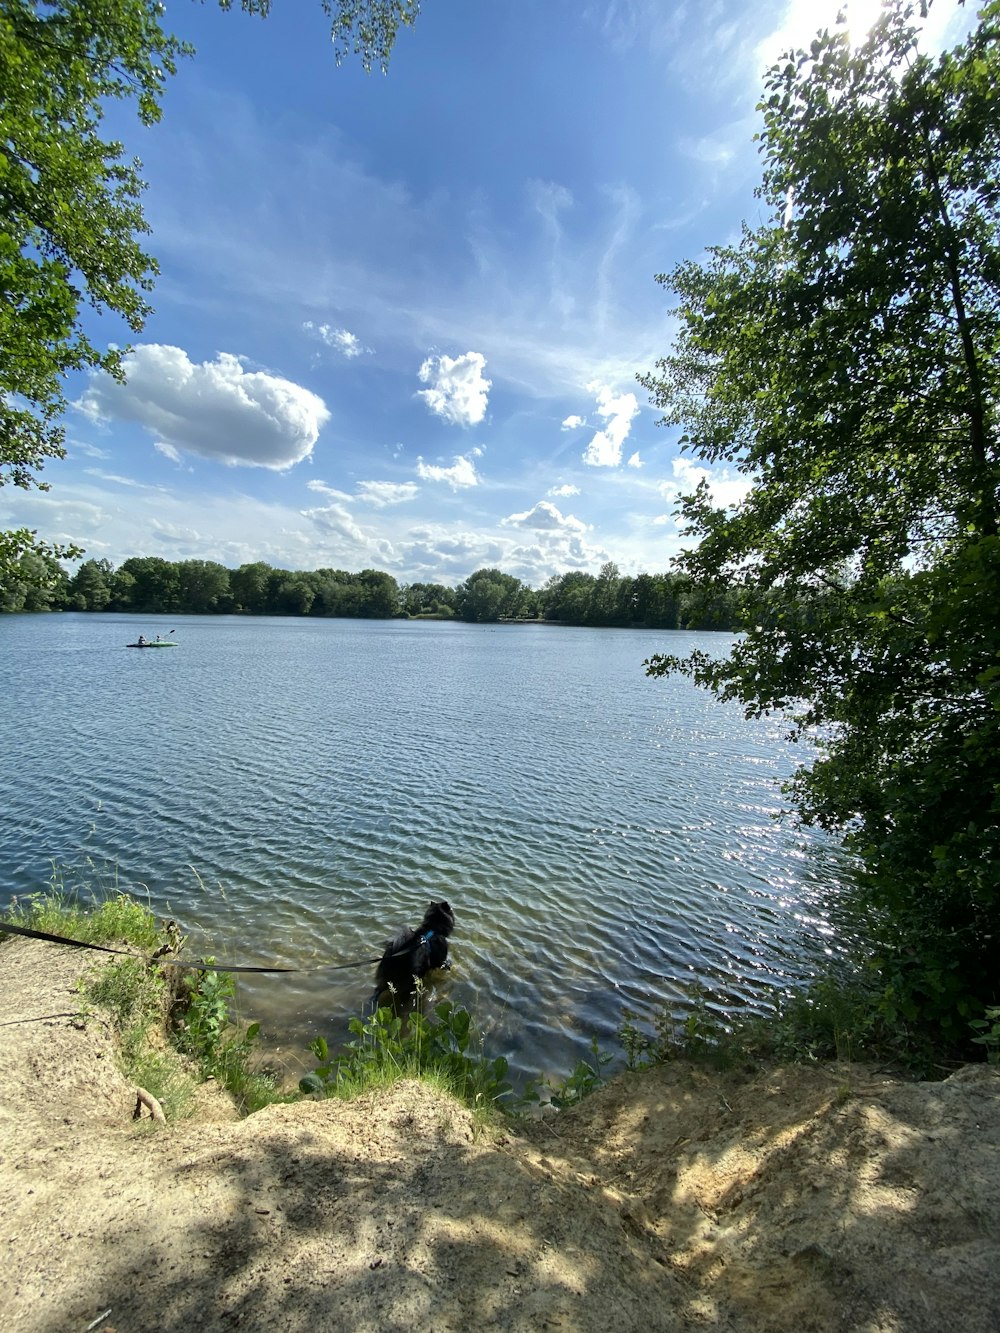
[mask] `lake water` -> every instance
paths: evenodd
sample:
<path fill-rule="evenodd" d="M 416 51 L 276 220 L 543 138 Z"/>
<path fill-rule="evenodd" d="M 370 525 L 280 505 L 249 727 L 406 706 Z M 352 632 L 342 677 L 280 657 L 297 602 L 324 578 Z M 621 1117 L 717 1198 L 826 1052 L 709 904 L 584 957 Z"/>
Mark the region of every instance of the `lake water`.
<path fill-rule="evenodd" d="M 417 923 L 428 900 L 447 897 L 456 912 L 453 967 L 438 990 L 470 1008 L 487 1034 L 489 1054 L 506 1054 L 516 1072 L 567 1072 L 596 1036 L 609 1048 L 626 1007 L 648 1020 L 664 1003 L 681 1012 L 692 982 L 708 983 L 728 1008 L 758 1008 L 770 987 L 799 985 L 833 941 L 824 909 L 848 869 L 834 842 L 773 821 L 781 802 L 777 784 L 801 757 L 774 722 L 750 723 L 683 679 L 649 680 L 641 664 L 654 651 L 725 650 L 730 636 L 671 632 L 400 622 L 213 617 L 172 620 L 114 615 L 0 616 L 0 803 L 0 903 L 47 885 L 55 862 L 67 882 L 118 884 L 179 921 L 194 948 L 234 963 L 291 966 L 299 972 L 241 982 L 241 1004 L 294 1076 L 311 1065 L 304 1044 L 319 1032 L 338 1042 L 371 988 L 372 967 L 333 971 L 332 965 L 373 957 L 400 926 Z M 172 631 L 180 646 L 162 651 L 126 650 L 137 635 Z"/>

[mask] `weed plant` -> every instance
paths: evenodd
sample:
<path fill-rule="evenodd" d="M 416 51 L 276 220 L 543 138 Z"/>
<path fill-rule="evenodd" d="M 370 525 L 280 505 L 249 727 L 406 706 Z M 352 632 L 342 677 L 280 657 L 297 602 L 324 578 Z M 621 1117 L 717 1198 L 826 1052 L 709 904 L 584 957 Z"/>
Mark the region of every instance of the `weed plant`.
<path fill-rule="evenodd" d="M 325 1038 L 317 1037 L 308 1047 L 319 1061 L 317 1068 L 300 1080 L 299 1089 L 307 1095 L 334 1096 L 349 1099 L 373 1089 L 390 1086 L 408 1077 L 428 1080 L 467 1105 L 481 1121 L 490 1121 L 513 1090 L 507 1078 L 508 1063 L 503 1056 L 489 1059 L 480 1050 L 470 1050 L 474 1032 L 469 1012 L 445 1000 L 435 1006 L 432 1017 L 420 1011 L 419 1006 L 404 1019 L 389 1008 L 379 1008 L 368 1019 L 353 1018 L 349 1025 L 353 1037 L 344 1050 L 332 1058 Z"/>
<path fill-rule="evenodd" d="M 243 1028 L 230 1016 L 237 986 L 231 973 L 203 969 L 197 973 L 197 980 L 185 984 L 185 1000 L 175 1024 L 175 1041 L 180 1050 L 195 1060 L 203 1076 L 216 1079 L 227 1089 L 241 1111 L 248 1113 L 284 1099 L 279 1091 L 276 1077 L 270 1072 L 256 1068 L 254 1064 L 254 1049 L 260 1030 L 260 1023 L 254 1022 Z"/>
<path fill-rule="evenodd" d="M 636 1014 L 626 1011 L 618 1033 L 629 1071 L 676 1059 L 704 1062 L 724 1068 L 740 1065 L 866 1061 L 884 1064 L 914 1078 L 938 1077 L 956 1064 L 940 1062 L 954 1052 L 932 1042 L 925 1030 L 915 1030 L 898 1018 L 890 1024 L 879 1005 L 880 991 L 861 973 L 840 976 L 832 973 L 817 978 L 808 988 L 794 994 L 775 996 L 770 1012 L 759 1014 L 727 1014 L 706 988 L 691 988 L 687 1010 L 680 1015 L 665 1008 L 654 1019 L 655 1037 L 641 1030 Z M 994 1010 L 994 1017 L 970 1022 L 970 1041 L 984 1045 L 989 1059 L 994 1048 L 1000 1061 L 1000 1012 Z"/>
<path fill-rule="evenodd" d="M 535 1076 L 529 1079 L 522 1092 L 512 1102 L 510 1108 L 513 1114 L 527 1116 L 534 1110 L 549 1106 L 563 1111 L 575 1105 L 605 1084 L 606 1080 L 603 1070 L 615 1058 L 611 1052 L 601 1051 L 596 1034 L 590 1041 L 591 1059 L 580 1059 L 567 1076 L 557 1080 Z"/>

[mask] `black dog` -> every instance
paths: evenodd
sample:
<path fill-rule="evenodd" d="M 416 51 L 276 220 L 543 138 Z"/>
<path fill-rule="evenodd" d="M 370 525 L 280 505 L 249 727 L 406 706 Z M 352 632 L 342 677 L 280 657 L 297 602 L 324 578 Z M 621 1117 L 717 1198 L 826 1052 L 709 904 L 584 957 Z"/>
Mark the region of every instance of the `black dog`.
<path fill-rule="evenodd" d="M 454 915 L 448 903 L 443 901 L 430 904 L 419 927 L 415 930 L 406 928 L 387 944 L 375 974 L 375 988 L 369 1000 L 369 1007 L 374 1010 L 382 993 L 391 986 L 397 996 L 406 997 L 415 990 L 415 980 L 424 977 L 430 970 L 448 967 L 448 938 L 454 927 Z"/>

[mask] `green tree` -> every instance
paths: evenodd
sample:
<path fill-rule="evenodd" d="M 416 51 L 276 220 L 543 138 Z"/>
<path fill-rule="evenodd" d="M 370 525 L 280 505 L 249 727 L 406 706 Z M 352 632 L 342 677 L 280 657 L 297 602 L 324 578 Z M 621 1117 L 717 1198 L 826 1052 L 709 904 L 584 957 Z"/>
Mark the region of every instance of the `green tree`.
<path fill-rule="evenodd" d="M 126 158 L 124 144 L 100 137 L 101 122 L 110 101 L 133 102 L 140 122 L 148 127 L 160 119 L 162 94 L 179 58 L 193 51 L 161 28 L 164 6 L 155 0 L 5 0 L 0 7 L 0 484 L 46 488 L 36 477 L 48 458 L 64 456 L 64 377 L 71 372 L 99 368 L 120 379 L 126 347 L 98 347 L 85 332 L 82 315 L 85 306 L 120 317 L 131 332 L 140 332 L 151 309 L 147 301 L 158 267 L 141 240 L 150 231 L 139 202 L 144 188 L 137 161 Z M 385 69 L 398 27 L 415 21 L 418 0 L 320 0 L 330 20 L 336 60 L 355 52 L 367 70 L 375 63 Z M 33 534 L 21 529 L 13 540 L 0 543 L 0 561 L 12 566 L 35 544 Z M 75 547 L 38 547 L 43 556 L 74 558 L 82 553 Z M 240 0 L 242 10 L 266 16 L 271 0 Z"/>
<path fill-rule="evenodd" d="M 236 570 L 230 572 L 230 590 L 236 610 L 252 614 L 266 614 L 269 609 L 269 598 L 273 568 L 267 563 L 261 561 L 243 564 Z"/>
<path fill-rule="evenodd" d="M 541 593 L 545 618 L 571 624 L 582 625 L 588 621 L 595 593 L 596 581 L 593 575 L 582 571 L 571 571 L 562 575 L 554 575 L 548 580 Z"/>
<path fill-rule="evenodd" d="M 792 735 L 818 735 L 818 756 L 789 786 L 802 818 L 844 833 L 864 864 L 862 887 L 886 1015 L 928 1023 L 947 1039 L 968 1035 L 967 1019 L 997 999 L 1000 922 L 1000 556 L 998 525 L 997 385 L 1000 374 L 1000 4 L 985 4 L 967 41 L 933 61 L 917 51 L 912 6 L 892 0 L 866 44 L 853 50 L 843 29 L 829 32 L 770 71 L 764 98 L 762 224 L 660 280 L 679 297 L 680 332 L 672 353 L 642 380 L 698 457 L 739 467 L 752 486 L 741 505 L 719 510 L 704 484 L 682 506 L 691 533 L 699 540 L 680 563 L 708 593 L 732 590 L 749 630 L 726 658 L 652 659 L 654 675 L 679 668 L 752 714 L 790 714 Z"/>
<path fill-rule="evenodd" d="M 362 594 L 356 614 L 363 617 L 374 618 L 390 618 L 398 614 L 400 605 L 399 589 L 395 578 L 388 573 L 366 568 L 355 577 Z"/>
<path fill-rule="evenodd" d="M 119 573 L 128 575 L 133 581 L 131 588 L 131 609 L 137 612 L 154 613 L 166 613 L 178 610 L 180 605 L 178 565 L 158 557 L 131 557 L 122 564 Z"/>
<path fill-rule="evenodd" d="M 411 26 L 418 16 L 420 8 L 419 0 L 320 0 L 321 8 L 330 21 L 335 60 L 338 65 L 350 55 L 357 56 L 367 73 L 376 65 L 385 73 L 400 26 Z M 266 17 L 271 11 L 272 0 L 239 0 L 242 11 Z M 218 0 L 223 10 L 232 9 L 233 0 Z"/>
<path fill-rule="evenodd" d="M 4 576 L 0 584 L 0 612 L 36 612 L 63 608 L 66 599 L 67 579 L 65 571 L 50 551 L 36 546 L 29 546 L 4 566 Z"/>
<path fill-rule="evenodd" d="M 233 601 L 230 590 L 230 575 L 228 569 L 218 562 L 193 559 L 180 562 L 176 565 L 178 581 L 178 609 L 196 614 L 225 613 L 232 609 Z"/>
<path fill-rule="evenodd" d="M 103 611 L 108 609 L 112 597 L 110 583 L 113 572 L 111 562 L 105 559 L 97 560 L 91 559 L 83 562 L 80 567 L 69 581 L 67 591 L 67 602 L 73 609 L 87 611 Z"/>
<path fill-rule="evenodd" d="M 311 611 L 316 594 L 310 575 L 303 571 L 274 570 L 272 577 L 272 587 L 269 600 L 274 614 L 283 615 L 308 616 Z"/>
<path fill-rule="evenodd" d="M 409 617 L 434 616 L 448 618 L 454 614 L 456 605 L 455 590 L 440 584 L 420 582 L 403 586 L 400 591 L 401 608 Z"/>
<path fill-rule="evenodd" d="M 456 602 L 459 615 L 467 621 L 484 623 L 517 616 L 526 590 L 524 585 L 514 576 L 506 574 L 495 568 L 477 570 L 456 589 Z"/>

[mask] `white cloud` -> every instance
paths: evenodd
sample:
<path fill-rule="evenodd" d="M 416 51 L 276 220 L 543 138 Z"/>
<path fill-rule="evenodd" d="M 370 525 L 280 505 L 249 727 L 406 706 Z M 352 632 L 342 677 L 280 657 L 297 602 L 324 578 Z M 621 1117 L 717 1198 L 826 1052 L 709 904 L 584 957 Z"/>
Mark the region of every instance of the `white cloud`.
<path fill-rule="evenodd" d="M 579 415 L 573 414 L 563 420 L 561 428 L 564 430 L 571 430 L 576 429 L 586 424 L 585 418 Z"/>
<path fill-rule="evenodd" d="M 96 375 L 76 406 L 93 420 L 115 419 L 136 422 L 158 438 L 156 443 L 231 465 L 286 470 L 310 455 L 329 412 L 321 398 L 296 383 L 263 371 L 246 371 L 240 357 L 222 351 L 212 362 L 192 363 L 182 348 L 157 344 L 140 344 L 123 361 L 127 382 L 122 386 L 104 374 Z"/>
<path fill-rule="evenodd" d="M 572 515 L 563 515 L 559 509 L 547 501 L 541 500 L 531 509 L 523 513 L 513 514 L 502 520 L 503 525 L 543 531 L 556 531 L 581 534 L 587 531 L 587 525 Z"/>
<path fill-rule="evenodd" d="M 708 483 L 713 502 L 720 507 L 728 508 L 739 504 L 751 489 L 752 481 L 740 473 L 731 472 L 728 467 L 717 471 L 699 466 L 686 456 L 673 459 L 672 468 L 676 481 L 666 481 L 659 484 L 658 490 L 665 500 L 676 501 L 680 495 L 692 493 L 703 479 Z"/>
<path fill-rule="evenodd" d="M 708 167 L 725 168 L 731 164 L 739 149 L 749 137 L 747 130 L 754 123 L 744 118 L 730 124 L 724 125 L 711 134 L 702 136 L 696 139 L 685 138 L 680 141 L 679 148 L 688 156 L 697 162 Z"/>
<path fill-rule="evenodd" d="M 581 494 L 579 488 L 572 484 L 563 484 L 549 489 L 548 495 L 558 498 L 566 498 Z"/>
<path fill-rule="evenodd" d="M 432 412 L 453 424 L 474 425 L 482 421 L 485 415 L 491 382 L 482 375 L 486 360 L 482 354 L 470 351 L 454 359 L 445 355 L 428 357 L 422 364 L 418 373 L 421 382 L 432 385 L 429 389 L 418 391 L 417 396 L 424 400 Z"/>
<path fill-rule="evenodd" d="M 303 328 L 308 332 L 315 335 L 328 347 L 338 352 L 346 359 L 353 359 L 364 354 L 373 354 L 373 349 L 362 344 L 356 335 L 344 328 L 334 328 L 327 324 L 316 325 L 311 321 L 304 321 Z"/>
<path fill-rule="evenodd" d="M 327 490 L 327 494 L 331 497 L 330 503 L 319 507 L 301 510 L 301 516 L 312 524 L 318 541 L 324 550 L 335 552 L 334 559 L 337 564 L 356 568 L 366 565 L 387 568 L 395 563 L 393 544 L 389 539 L 361 526 L 356 520 L 339 493 Z M 320 567 L 317 562 L 307 567 Z"/>
<path fill-rule="evenodd" d="M 172 445 L 163 441 L 154 441 L 154 448 L 161 453 L 171 461 L 177 464 L 181 463 L 181 456 L 179 451 Z"/>
<path fill-rule="evenodd" d="M 607 422 L 605 428 L 594 435 L 582 457 L 583 461 L 591 466 L 616 467 L 621 463 L 623 444 L 630 432 L 632 421 L 639 412 L 636 396 L 631 393 L 615 394 L 609 386 L 593 382 L 587 385 L 588 390 L 596 394 L 597 411 Z"/>
<path fill-rule="evenodd" d="M 101 460 L 105 460 L 111 457 L 110 451 L 98 447 L 88 442 L 74 438 L 67 440 L 67 451 L 70 456 L 78 453 Z"/>
<path fill-rule="evenodd" d="M 306 482 L 306 489 L 321 494 L 339 502 L 350 503 L 355 498 L 348 493 L 331 486 L 327 483 L 317 479 L 311 479 Z"/>
<path fill-rule="evenodd" d="M 480 480 L 471 457 L 457 455 L 451 468 L 425 464 L 422 458 L 418 459 L 417 466 L 418 477 L 425 480 L 446 482 L 454 490 L 475 486 Z"/>
<path fill-rule="evenodd" d="M 639 469 L 645 466 L 638 451 L 630 456 L 627 461 L 627 466 L 632 468 Z"/>
<path fill-rule="evenodd" d="M 397 483 L 374 481 L 362 481 L 358 483 L 359 498 L 377 508 L 397 505 L 414 499 L 419 492 L 418 486 L 414 482 Z"/>

